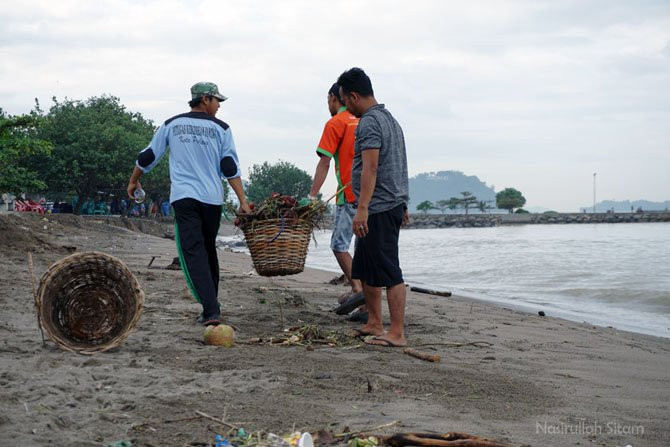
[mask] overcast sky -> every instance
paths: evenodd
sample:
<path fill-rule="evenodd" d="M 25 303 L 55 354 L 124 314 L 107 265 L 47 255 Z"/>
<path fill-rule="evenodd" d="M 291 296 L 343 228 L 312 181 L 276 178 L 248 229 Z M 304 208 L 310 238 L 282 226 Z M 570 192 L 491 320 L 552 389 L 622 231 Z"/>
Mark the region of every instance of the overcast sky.
<path fill-rule="evenodd" d="M 220 1 L 169 1 L 3 0 L 0 16 L 0 107 L 10 114 L 28 113 L 37 97 L 47 110 L 53 97 L 79 99 L 106 94 L 116 95 L 129 110 L 143 114 L 158 124 L 173 115 L 186 111 L 190 85 L 200 80 L 214 81 L 228 98 L 217 115 L 232 126 L 245 178 L 252 164 L 283 159 L 313 173 L 317 158 L 314 151 L 327 118 L 326 91 L 342 71 L 360 65 L 371 77 L 376 98 L 394 114 L 405 132 L 410 175 L 431 171 L 460 170 L 500 189 L 514 186 L 526 196 L 528 207 L 545 207 L 560 211 L 574 211 L 593 202 L 593 172 L 597 172 L 597 200 L 670 200 L 670 0 L 443 1 Z M 335 184 L 332 171 L 323 192 L 334 192 Z"/>

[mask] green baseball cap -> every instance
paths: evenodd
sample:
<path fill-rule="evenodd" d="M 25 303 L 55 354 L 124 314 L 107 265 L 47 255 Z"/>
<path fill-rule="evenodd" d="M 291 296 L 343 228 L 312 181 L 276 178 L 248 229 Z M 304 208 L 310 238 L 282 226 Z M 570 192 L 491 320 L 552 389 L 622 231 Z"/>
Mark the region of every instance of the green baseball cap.
<path fill-rule="evenodd" d="M 221 94 L 220 95 L 218 88 L 216 84 L 211 82 L 198 82 L 191 87 L 191 93 L 192 99 L 196 99 L 205 96 L 212 96 L 218 99 L 222 102 L 228 98 Z"/>

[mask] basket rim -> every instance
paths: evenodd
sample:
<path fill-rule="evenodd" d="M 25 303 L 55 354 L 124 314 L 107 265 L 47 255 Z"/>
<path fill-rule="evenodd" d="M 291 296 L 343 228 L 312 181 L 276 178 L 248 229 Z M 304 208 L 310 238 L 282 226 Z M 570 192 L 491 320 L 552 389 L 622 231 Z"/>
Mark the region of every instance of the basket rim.
<path fill-rule="evenodd" d="M 40 280 L 39 288 L 36 297 L 36 303 L 40 325 L 49 338 L 62 349 L 80 354 L 93 354 L 106 351 L 120 345 L 136 327 L 140 319 L 144 303 L 145 295 L 136 277 L 124 262 L 118 258 L 103 252 L 93 251 L 85 251 L 71 254 L 52 263 Z M 78 258 L 101 258 L 112 263 L 121 270 L 131 283 L 136 301 L 136 311 L 121 332 L 105 343 L 93 346 L 75 346 L 68 340 L 60 336 L 49 324 L 45 324 L 44 312 L 50 310 L 44 308 L 44 297 L 48 283 L 47 279 L 53 276 L 61 269 L 67 266 Z"/>
<path fill-rule="evenodd" d="M 262 225 L 267 225 L 279 223 L 281 224 L 282 220 L 285 222 L 285 225 L 298 226 L 309 226 L 310 228 L 314 227 L 314 223 L 309 220 L 296 217 L 294 218 L 283 218 L 264 219 L 252 220 L 244 223 L 239 226 L 244 232 L 246 228 Z"/>

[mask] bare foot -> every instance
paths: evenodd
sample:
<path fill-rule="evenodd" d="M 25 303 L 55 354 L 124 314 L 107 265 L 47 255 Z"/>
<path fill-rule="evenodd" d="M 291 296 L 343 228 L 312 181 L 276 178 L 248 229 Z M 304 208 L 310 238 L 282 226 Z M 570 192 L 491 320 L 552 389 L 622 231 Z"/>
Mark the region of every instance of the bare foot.
<path fill-rule="evenodd" d="M 359 338 L 363 339 L 367 337 L 375 337 L 380 335 L 384 334 L 383 330 L 380 334 L 370 333 L 372 332 L 367 332 L 362 329 L 354 328 L 348 335 L 355 338 Z"/>
<path fill-rule="evenodd" d="M 377 337 L 385 334 L 383 327 L 379 326 L 374 326 L 366 324 L 359 328 L 354 330 L 357 334 L 356 336 L 360 337 L 369 336 L 371 335 Z"/>

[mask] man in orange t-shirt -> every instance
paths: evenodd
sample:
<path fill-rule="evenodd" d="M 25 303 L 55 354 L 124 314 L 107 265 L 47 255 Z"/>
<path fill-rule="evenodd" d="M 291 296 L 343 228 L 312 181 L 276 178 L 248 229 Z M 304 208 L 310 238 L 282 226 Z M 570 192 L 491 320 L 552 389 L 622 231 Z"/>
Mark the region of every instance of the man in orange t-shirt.
<path fill-rule="evenodd" d="M 330 89 L 327 98 L 328 107 L 332 117 L 325 125 L 322 136 L 316 151 L 320 159 L 317 165 L 312 186 L 308 198 L 315 199 L 327 176 L 331 159 L 335 160 L 335 172 L 339 191 L 344 185 L 348 185 L 337 194 L 336 210 L 331 241 L 331 247 L 340 267 L 351 285 L 351 293 L 342 298 L 342 302 L 357 298 L 362 298 L 362 286 L 360 280 L 352 280 L 351 275 L 352 258 L 348 251 L 353 235 L 353 228 L 352 221 L 356 211 L 353 205 L 356 199 L 351 186 L 351 179 L 354 150 L 354 133 L 359 120 L 347 111 L 339 95 L 339 86 L 336 82 Z"/>

